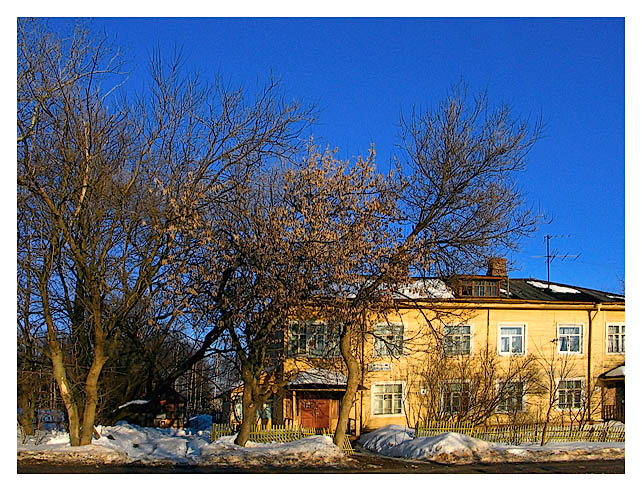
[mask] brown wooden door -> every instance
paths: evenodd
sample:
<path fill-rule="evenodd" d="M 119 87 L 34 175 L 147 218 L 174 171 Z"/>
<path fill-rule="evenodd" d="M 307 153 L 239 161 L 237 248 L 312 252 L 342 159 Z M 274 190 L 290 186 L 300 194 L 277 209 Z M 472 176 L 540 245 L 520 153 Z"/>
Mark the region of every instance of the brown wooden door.
<path fill-rule="evenodd" d="M 330 401 L 327 399 L 315 399 L 305 398 L 299 400 L 299 412 L 302 426 L 306 428 L 328 428 L 329 426 Z"/>

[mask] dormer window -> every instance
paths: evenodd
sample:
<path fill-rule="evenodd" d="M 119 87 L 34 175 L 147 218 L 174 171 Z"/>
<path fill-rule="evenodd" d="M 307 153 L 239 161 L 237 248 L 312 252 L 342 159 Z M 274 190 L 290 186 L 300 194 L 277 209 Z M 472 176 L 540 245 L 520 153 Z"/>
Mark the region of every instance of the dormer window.
<path fill-rule="evenodd" d="M 459 285 L 459 296 L 464 297 L 499 297 L 499 279 L 487 279 L 467 278 L 465 279 L 461 279 Z"/>

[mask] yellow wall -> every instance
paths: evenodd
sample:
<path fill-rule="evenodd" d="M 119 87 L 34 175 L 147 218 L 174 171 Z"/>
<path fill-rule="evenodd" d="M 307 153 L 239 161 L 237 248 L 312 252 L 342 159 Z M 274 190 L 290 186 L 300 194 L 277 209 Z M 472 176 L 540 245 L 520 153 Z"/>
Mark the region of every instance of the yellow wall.
<path fill-rule="evenodd" d="M 477 355 L 488 347 L 492 352 L 497 353 L 499 326 L 503 323 L 524 324 L 526 334 L 525 355 L 532 355 L 544 360 L 557 360 L 557 364 L 567 358 L 568 378 L 583 378 L 586 388 L 593 391 L 597 376 L 625 362 L 624 354 L 607 354 L 606 327 L 607 323 L 625 323 L 624 305 L 610 304 L 601 306 L 599 312 L 593 303 L 579 306 L 558 303 L 510 302 L 502 301 L 502 303 L 488 303 L 463 312 L 468 321 L 462 323 L 472 325 L 472 356 Z M 400 310 L 399 316 L 389 316 L 390 322 L 403 321 L 408 347 L 406 354 L 398 359 L 387 357 L 373 357 L 373 343 L 371 339 L 365 342 L 366 360 L 371 363 L 389 362 L 392 370 L 367 372 L 364 384 L 369 389 L 377 382 L 404 382 L 406 398 L 419 395 L 419 387 L 408 381 L 416 367 L 422 367 L 422 357 L 411 345 L 421 350 L 422 339 L 430 339 L 430 328 L 416 309 Z M 581 354 L 559 355 L 556 340 L 559 324 L 579 324 L 583 326 L 583 345 Z M 363 427 L 369 430 L 389 424 L 414 425 L 415 421 L 403 414 L 399 416 L 371 415 L 372 395 L 370 390 L 363 391 Z M 533 418 L 541 419 L 546 404 L 542 396 L 529 395 L 525 403 Z M 594 418 L 599 418 L 599 391 L 594 391 L 591 404 Z M 499 366 L 509 367 L 512 356 L 498 355 Z M 436 319 L 431 327 L 439 331 L 445 322 Z M 591 361 L 590 374 L 592 381 L 588 382 L 589 369 L 588 365 L 589 353 Z M 553 411 L 553 418 L 559 418 L 561 411 Z M 589 325 L 591 342 L 589 348 Z M 463 315 L 461 310 L 456 315 Z"/>

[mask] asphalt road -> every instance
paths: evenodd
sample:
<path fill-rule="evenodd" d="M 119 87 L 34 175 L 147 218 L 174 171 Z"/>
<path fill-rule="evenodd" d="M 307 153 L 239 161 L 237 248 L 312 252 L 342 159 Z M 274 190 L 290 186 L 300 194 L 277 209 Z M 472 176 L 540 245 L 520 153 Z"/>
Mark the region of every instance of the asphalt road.
<path fill-rule="evenodd" d="M 365 474 L 384 473 L 394 474 L 399 473 L 428 474 L 535 474 L 552 473 L 575 474 L 623 474 L 625 470 L 625 459 L 590 461 L 558 462 L 483 464 L 449 465 L 389 458 L 367 453 L 356 453 L 351 459 L 349 467 L 300 467 L 284 469 L 277 467 L 247 468 L 224 466 L 166 466 L 121 465 L 117 466 L 104 465 L 100 466 L 80 465 L 56 465 L 25 462 L 19 463 L 16 471 L 20 474 L 77 474 L 81 473 L 100 474 L 130 474 L 135 473 L 166 474 L 200 473 L 213 474 L 227 473 L 234 474 L 276 473 L 281 474 L 334 473 L 361 473 Z"/>

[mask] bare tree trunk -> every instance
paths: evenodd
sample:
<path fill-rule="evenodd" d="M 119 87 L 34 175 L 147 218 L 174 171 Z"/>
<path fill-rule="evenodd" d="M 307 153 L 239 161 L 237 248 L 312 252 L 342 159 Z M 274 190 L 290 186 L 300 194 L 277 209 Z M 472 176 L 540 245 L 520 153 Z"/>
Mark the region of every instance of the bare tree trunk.
<path fill-rule="evenodd" d="M 360 375 L 360 365 L 352 350 L 351 342 L 352 324 L 347 324 L 344 328 L 340 340 L 340 350 L 347 367 L 348 374 L 347 379 L 346 390 L 341 400 L 341 404 L 334 436 L 334 443 L 341 448 L 343 448 L 349 418 L 349 414 L 356 396 Z"/>
<path fill-rule="evenodd" d="M 546 442 L 547 431 L 550 419 L 550 415 L 552 408 L 552 404 L 549 404 L 549 406 L 547 410 L 545 421 L 542 430 L 542 434 L 540 444 L 540 446 L 544 446 Z"/>
<path fill-rule="evenodd" d="M 87 445 L 91 444 L 95 421 L 96 413 L 96 409 L 98 401 L 98 380 L 102 369 L 107 359 L 104 355 L 102 346 L 97 343 L 93 362 L 86 379 L 84 393 L 85 391 L 85 401 L 82 418 L 82 425 L 80 437 L 80 445 Z"/>
<path fill-rule="evenodd" d="M 54 377 L 59 387 L 60 393 L 66 408 L 68 417 L 69 435 L 71 445 L 76 446 L 80 445 L 80 423 L 78 406 L 71 392 L 64 366 L 62 352 L 57 342 L 50 339 L 49 343 L 50 347 Z"/>
<path fill-rule="evenodd" d="M 80 445 L 80 424 L 78 406 L 73 396 L 65 368 L 64 363 L 64 359 L 62 350 L 56 338 L 56 333 L 49 306 L 49 296 L 43 281 L 40 288 L 43 307 L 43 314 L 47 327 L 49 349 L 52 365 L 54 378 L 58 384 L 59 390 L 67 411 L 69 435 L 71 445 L 76 446 Z"/>
<path fill-rule="evenodd" d="M 235 444 L 244 447 L 249 439 L 250 433 L 256 419 L 256 411 L 259 405 L 253 396 L 256 392 L 256 386 L 257 382 L 249 367 L 245 366 L 242 369 L 243 390 L 242 401 L 242 420 L 238 435 L 235 440 Z"/>
<path fill-rule="evenodd" d="M 18 397 L 18 404 L 21 409 L 21 413 L 18 417 L 18 420 L 23 429 L 23 430 L 26 435 L 34 435 L 34 424 L 33 424 L 35 408 L 34 407 L 34 397 L 32 384 L 22 381 L 23 386 Z"/>

